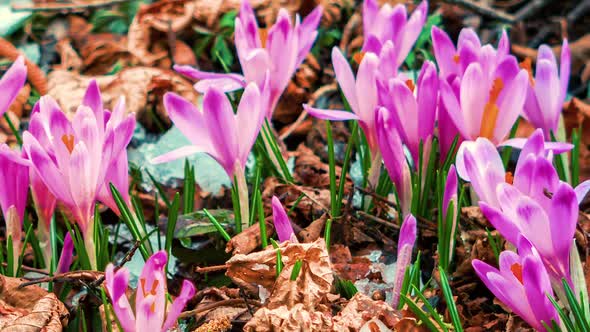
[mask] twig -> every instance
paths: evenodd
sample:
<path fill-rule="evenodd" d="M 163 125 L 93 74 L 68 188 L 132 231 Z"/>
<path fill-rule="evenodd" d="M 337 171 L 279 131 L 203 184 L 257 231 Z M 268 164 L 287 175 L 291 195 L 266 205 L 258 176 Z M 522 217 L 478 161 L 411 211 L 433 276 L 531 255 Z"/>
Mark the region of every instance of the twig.
<path fill-rule="evenodd" d="M 262 302 L 255 300 L 250 300 L 246 302 L 244 299 L 227 299 L 229 300 L 224 300 L 209 304 L 193 310 L 184 312 L 179 315 L 179 319 L 184 319 L 189 318 L 197 314 L 204 312 L 209 311 L 218 307 L 225 306 L 247 305 L 248 304 L 253 305 L 258 307 L 262 306 Z"/>
<path fill-rule="evenodd" d="M 196 267 L 195 270 L 196 273 L 204 273 L 220 271 L 225 270 L 228 268 L 228 265 L 224 265 L 219 265 L 204 267 Z"/>
<path fill-rule="evenodd" d="M 73 271 L 42 278 L 32 279 L 19 285 L 18 288 L 23 288 L 28 286 L 37 284 L 41 283 L 57 281 L 76 281 L 84 283 L 84 280 L 92 280 L 93 282 L 104 276 L 103 272 L 97 271 L 85 270 L 87 271 L 81 270 L 83 271 Z"/>
<path fill-rule="evenodd" d="M 590 9 L 590 0 L 584 0 L 577 5 L 570 13 L 568 13 L 565 19 L 568 24 L 574 23 L 576 21 Z M 545 24 L 539 31 L 535 37 L 528 43 L 528 46 L 534 48 L 538 47 L 546 38 L 550 34 L 554 27 L 550 24 Z"/>
<path fill-rule="evenodd" d="M 533 0 L 516 12 L 514 15 L 516 21 L 521 21 L 536 14 L 539 10 L 545 7 L 550 1 L 548 0 Z"/>
<path fill-rule="evenodd" d="M 363 211 L 357 211 L 358 215 L 369 220 L 376 222 L 385 226 L 393 228 L 397 230 L 400 230 L 400 226 L 396 224 L 377 217 L 369 214 Z"/>
<path fill-rule="evenodd" d="M 35 268 L 26 266 L 27 265 L 23 265 L 22 264 L 21 269 L 28 272 L 33 272 L 41 274 L 48 275 L 48 273 L 46 270 L 40 269 Z M 5 263 L 2 263 L 2 266 L 7 267 L 7 263 L 3 262 Z"/>
<path fill-rule="evenodd" d="M 477 13 L 483 16 L 486 16 L 501 21 L 512 24 L 517 21 L 514 16 L 503 11 L 500 11 L 486 5 L 469 0 L 445 0 L 445 2 L 458 5 L 464 7 Z"/>
<path fill-rule="evenodd" d="M 54 3 L 50 3 L 42 5 L 36 4 L 12 4 L 11 6 L 12 10 L 16 12 L 23 11 L 31 11 L 35 12 L 42 11 L 74 11 L 83 10 L 91 8 L 97 8 L 111 6 L 131 1 L 133 0 L 109 0 L 102 2 L 98 2 L 80 3 L 74 2 L 70 4 Z"/>
<path fill-rule="evenodd" d="M 114 270 L 116 271 L 118 270 L 131 260 L 137 250 L 140 246 L 141 245 L 141 241 L 136 241 L 133 246 L 127 253 L 123 259 L 117 264 L 116 265 Z M 104 281 L 105 277 L 103 274 L 102 276 L 97 279 L 89 284 L 90 287 L 96 287 L 100 285 Z"/>
<path fill-rule="evenodd" d="M 176 35 L 173 29 L 172 28 L 172 20 L 168 20 L 167 22 L 168 24 L 167 39 L 170 55 L 173 64 L 175 61 L 176 47 Z"/>
<path fill-rule="evenodd" d="M 254 311 L 251 306 L 248 302 L 247 296 L 244 291 L 242 287 L 239 287 L 239 293 L 240 295 L 244 301 L 249 312 L 251 316 L 254 316 Z"/>

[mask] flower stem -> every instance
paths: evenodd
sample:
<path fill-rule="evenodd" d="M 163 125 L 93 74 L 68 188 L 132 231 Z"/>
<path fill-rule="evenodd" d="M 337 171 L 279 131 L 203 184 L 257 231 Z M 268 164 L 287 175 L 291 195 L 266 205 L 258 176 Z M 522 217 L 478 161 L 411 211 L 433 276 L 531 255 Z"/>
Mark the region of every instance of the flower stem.
<path fill-rule="evenodd" d="M 94 218 L 90 218 L 85 233 L 83 234 L 84 244 L 89 260 L 92 269 L 95 270 L 97 269 L 96 247 L 94 241 Z"/>
<path fill-rule="evenodd" d="M 244 170 L 239 161 L 235 163 L 234 170 L 234 184 L 236 191 L 238 194 L 238 200 L 240 215 L 241 224 L 239 225 L 236 224 L 236 229 L 237 233 L 241 232 L 241 229 L 249 224 L 249 219 L 250 215 L 249 208 L 249 197 L 245 174 Z"/>

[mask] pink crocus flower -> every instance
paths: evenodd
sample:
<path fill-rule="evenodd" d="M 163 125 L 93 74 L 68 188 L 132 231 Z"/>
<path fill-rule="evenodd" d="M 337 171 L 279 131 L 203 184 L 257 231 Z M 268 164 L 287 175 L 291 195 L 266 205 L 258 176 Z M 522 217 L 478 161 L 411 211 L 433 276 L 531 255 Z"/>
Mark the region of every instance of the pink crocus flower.
<path fill-rule="evenodd" d="M 434 53 L 439 69 L 439 74 L 442 80 L 452 79 L 463 76 L 469 65 L 475 62 L 481 62 L 488 66 L 495 68 L 502 63 L 508 58 L 514 58 L 509 55 L 510 48 L 508 36 L 503 30 L 497 49 L 488 44 L 482 46 L 479 38 L 476 32 L 470 28 L 465 28 L 461 30 L 458 40 L 457 47 L 455 47 L 451 39 L 445 31 L 433 25 L 431 32 Z"/>
<path fill-rule="evenodd" d="M 287 241 L 289 241 L 297 243 L 298 241 L 295 235 L 291 222 L 280 201 L 276 196 L 273 196 L 272 199 L 273 223 L 280 243 Z"/>
<path fill-rule="evenodd" d="M 135 123 L 135 114 L 120 114 L 125 110 L 116 107 L 113 114 L 103 108 L 99 90 L 96 82 L 92 80 L 82 103 L 72 120 L 68 120 L 55 101 L 49 96 L 42 97 L 39 102 L 38 112 L 32 114 L 29 130 L 23 134 L 23 148 L 31 162 L 34 170 L 52 194 L 70 210 L 84 237 L 91 264 L 95 264 L 93 236 L 93 220 L 94 206 L 101 188 L 105 185 L 105 179 L 113 178 L 109 170 L 121 155 L 127 153 L 125 149 L 132 136 Z M 129 188 L 118 188 L 121 193 L 126 193 Z"/>
<path fill-rule="evenodd" d="M 113 264 L 108 265 L 105 272 L 105 284 L 112 302 L 115 314 L 124 332 L 156 331 L 167 331 L 174 327 L 178 318 L 186 304 L 193 296 L 195 292 L 195 286 L 189 281 L 184 279 L 180 295 L 171 303 L 167 302 L 167 282 L 165 268 L 167 260 L 167 255 L 165 251 L 160 251 L 153 254 L 146 262 L 142 270 L 135 295 L 135 310 L 133 311 L 126 293 L 129 282 L 129 271 L 124 266 L 116 271 Z"/>
<path fill-rule="evenodd" d="M 27 77 L 27 69 L 25 65 L 25 61 L 23 56 L 19 56 L 16 60 L 5 73 L 0 81 L 0 91 L 2 91 L 0 98 L 0 116 L 2 116 L 8 109 L 17 96 L 19 92 L 24 85 Z"/>
<path fill-rule="evenodd" d="M 382 107 L 377 111 L 376 118 L 376 123 L 377 137 L 384 164 L 393 183 L 397 192 L 403 215 L 407 215 L 410 210 L 412 198 L 412 185 L 410 169 L 405 157 L 401 139 L 398 133 L 392 116 L 390 111 Z"/>
<path fill-rule="evenodd" d="M 518 254 L 512 251 L 503 251 L 499 258 L 499 270 L 477 259 L 473 260 L 472 264 L 475 271 L 487 287 L 494 295 L 535 329 L 541 331 L 546 331 L 543 322 L 550 326 L 552 320 L 559 324 L 558 314 L 546 294 L 553 295 L 550 279 L 537 252 L 525 237 L 520 237 L 518 244 Z"/>
<path fill-rule="evenodd" d="M 376 0 L 365 0 L 363 4 L 363 27 L 364 39 L 362 51 L 379 54 L 387 41 L 391 41 L 394 46 L 394 53 L 391 54 L 397 70 L 405 60 L 420 34 L 427 18 L 428 2 L 424 1 L 417 7 L 408 20 L 406 6 L 399 4 L 394 7 L 388 4 L 383 5 L 380 9 Z"/>
<path fill-rule="evenodd" d="M 22 231 L 25 210 L 28 196 L 29 174 L 29 161 L 21 157 L 19 153 L 10 149 L 5 143 L 0 146 L 0 204 L 6 225 L 6 236 L 12 238 L 13 248 L 14 264 L 15 270 L 11 273 L 15 273 L 18 266 L 18 259 L 20 255 L 22 247 L 21 241 L 23 236 Z"/>
<path fill-rule="evenodd" d="M 509 57 L 496 66 L 493 62 L 493 52 L 489 56 L 492 60 L 485 59 L 480 62 L 474 62 L 468 65 L 462 78 L 457 77 L 450 85 L 445 79 L 441 80 L 441 98 L 450 117 L 464 139 L 469 140 L 474 140 L 479 137 L 486 137 L 495 144 L 500 144 L 508 134 L 512 126 L 522 111 L 527 92 L 528 75 L 525 69 L 519 70 L 515 58 Z M 457 83 L 460 87 L 458 93 L 451 87 Z"/>
<path fill-rule="evenodd" d="M 413 248 L 416 240 L 417 230 L 415 217 L 409 213 L 405 218 L 401 227 L 398 242 L 398 246 L 396 268 L 393 292 L 392 307 L 396 308 L 399 303 L 400 295 L 406 271 L 411 262 Z"/>
<path fill-rule="evenodd" d="M 279 10 L 277 21 L 269 30 L 267 39 L 262 42 L 255 14 L 248 0 L 243 0 L 240 11 L 235 23 L 235 43 L 243 74 L 225 74 L 204 72 L 188 66 L 175 65 L 174 69 L 186 76 L 199 81 L 195 85 L 195 89 L 201 93 L 205 93 L 209 87 L 215 87 L 223 92 L 227 92 L 247 87 L 248 83 L 255 82 L 263 93 L 266 101 L 262 106 L 265 110 L 266 116 L 270 119 L 280 97 L 297 69 L 303 62 L 313 45 L 318 33 L 317 29 L 322 15 L 322 7 L 318 5 L 301 23 L 300 16 L 296 16 L 294 26 L 287 10 L 283 8 Z M 263 90 L 266 71 L 270 72 L 268 90 Z"/>
<path fill-rule="evenodd" d="M 424 160 L 427 165 L 434 132 L 438 98 L 439 81 L 434 63 L 426 60 L 418 76 L 417 83 L 402 74 L 384 81 L 378 80 L 378 92 L 380 104 L 390 110 L 402 140 L 409 150 L 412 156 L 414 164 L 418 167 L 420 144 L 424 145 Z"/>
<path fill-rule="evenodd" d="M 155 163 L 163 163 L 190 155 L 199 152 L 205 152 L 215 159 L 224 169 L 230 178 L 238 188 L 242 220 L 246 221 L 249 215 L 248 191 L 245 176 L 245 167 L 247 158 L 258 135 L 265 117 L 260 91 L 256 83 L 250 83 L 246 88 L 239 103 L 236 115 L 226 95 L 220 90 L 211 86 L 206 92 L 203 99 L 203 111 L 201 111 L 189 101 L 174 93 L 167 93 L 164 98 L 164 105 L 172 121 L 190 141 L 192 145 L 185 146 L 157 157 L 151 161 Z"/>
<path fill-rule="evenodd" d="M 444 258 L 449 264 L 452 260 L 454 252 L 454 246 L 456 229 L 458 221 L 457 219 L 459 211 L 458 188 L 458 179 L 456 169 L 454 165 L 451 165 L 446 179 L 443 196 L 442 207 L 443 230 L 447 228 L 446 224 L 451 222 L 452 226 L 450 230 L 448 257 Z M 452 203 L 453 213 L 448 220 L 447 218 L 448 210 Z"/>
<path fill-rule="evenodd" d="M 571 57 L 568 41 L 564 39 L 561 51 L 561 59 L 558 72 L 557 62 L 554 54 L 550 47 L 546 45 L 540 45 L 538 52 L 535 77 L 530 76 L 527 97 L 524 106 L 524 114 L 529 121 L 537 128 L 542 128 L 546 137 L 550 137 L 551 132 L 557 135 L 559 120 L 567 93 L 570 73 Z"/>

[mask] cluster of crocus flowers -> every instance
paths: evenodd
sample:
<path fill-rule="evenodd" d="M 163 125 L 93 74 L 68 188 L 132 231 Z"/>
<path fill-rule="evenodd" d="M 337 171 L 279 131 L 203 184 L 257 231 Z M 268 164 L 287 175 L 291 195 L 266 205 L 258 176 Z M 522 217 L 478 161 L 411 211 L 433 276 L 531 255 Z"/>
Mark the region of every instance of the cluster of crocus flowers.
<path fill-rule="evenodd" d="M 518 242 L 518 253 L 511 251 L 503 251 L 499 257 L 499 270 L 479 260 L 473 260 L 472 264 L 477 274 L 487 287 L 499 299 L 534 328 L 539 331 L 545 331 L 544 323 L 551 327 L 553 321 L 559 324 L 559 317 L 547 295 L 553 295 L 550 279 L 537 252 L 526 238 L 521 237 Z"/>
<path fill-rule="evenodd" d="M 192 144 L 172 151 L 155 158 L 152 162 L 157 163 L 167 162 L 199 152 L 205 152 L 215 159 L 224 169 L 238 190 L 241 220 L 246 223 L 249 217 L 248 192 L 245 175 L 245 167 L 247 158 L 258 135 L 265 117 L 260 90 L 255 83 L 249 83 L 245 90 L 235 113 L 227 96 L 220 90 L 214 87 L 209 87 L 203 98 L 203 107 L 202 111 L 190 102 L 175 93 L 167 93 L 164 98 L 164 105 L 172 121 L 189 140 Z"/>
<path fill-rule="evenodd" d="M 102 195 L 104 188 L 113 183 L 128 201 L 128 179 L 120 175 L 127 172 L 127 164 L 118 163 L 118 159 L 126 153 L 126 147 L 131 139 L 135 124 L 135 114 L 126 114 L 121 100 L 112 113 L 104 109 L 99 89 L 96 82 L 92 80 L 82 101 L 71 122 L 51 97 L 45 96 L 40 99 L 31 118 L 29 129 L 23 136 L 23 148 L 30 161 L 36 175 L 43 183 L 51 194 L 70 211 L 83 234 L 86 248 L 92 265 L 96 264 L 93 236 L 94 210 L 95 205 L 98 199 L 113 209 L 116 205 L 110 195 Z"/>
<path fill-rule="evenodd" d="M 195 286 L 189 281 L 184 279 L 179 296 L 171 304 L 167 299 L 167 282 L 165 269 L 167 261 L 167 255 L 165 251 L 158 251 L 147 260 L 142 270 L 135 294 L 135 310 L 133 310 L 126 293 L 129 283 L 129 271 L 124 267 L 117 270 L 113 264 L 108 265 L 105 272 L 105 285 L 113 305 L 114 312 L 124 332 L 157 331 L 166 332 L 175 326 L 178 318 L 186 304 L 193 296 L 195 292 Z"/>
<path fill-rule="evenodd" d="M 401 227 L 398 241 L 397 254 L 397 258 L 395 275 L 393 292 L 392 307 L 395 308 L 398 306 L 403 283 L 407 269 L 411 262 L 412 257 L 412 253 L 416 239 L 417 233 L 416 219 L 413 215 L 409 214 L 405 218 Z"/>
<path fill-rule="evenodd" d="M 274 223 L 275 231 L 280 243 L 287 241 L 289 241 L 297 243 L 298 241 L 293 229 L 291 222 L 288 216 L 279 199 L 275 196 L 273 196 L 272 199 L 273 225 Z"/>
<path fill-rule="evenodd" d="M 362 49 L 363 52 L 371 52 L 377 54 L 381 53 L 382 48 L 388 41 L 392 42 L 394 47 L 391 60 L 395 62 L 397 69 L 405 60 L 420 34 L 425 23 L 428 9 L 428 2 L 423 0 L 408 19 L 406 6 L 399 4 L 392 8 L 390 4 L 385 4 L 380 9 L 376 0 L 365 0 L 363 4 L 363 29 L 364 39 Z"/>
<path fill-rule="evenodd" d="M 541 45 L 539 48 L 536 63 L 536 70 L 533 78 L 530 65 L 530 59 L 526 59 L 522 66 L 529 70 L 529 82 L 526 100 L 524 107 L 524 115 L 532 125 L 543 130 L 546 137 L 550 137 L 551 131 L 557 136 L 559 121 L 565 99 L 567 94 L 570 72 L 571 56 L 568 41 L 564 39 L 561 52 L 559 71 L 554 53 L 548 45 Z"/>
<path fill-rule="evenodd" d="M 262 105 L 268 118 L 270 119 L 282 93 L 286 88 L 291 78 L 311 49 L 318 33 L 317 29 L 322 15 L 322 7 L 318 6 L 302 21 L 297 14 L 294 25 L 287 10 L 283 8 L 279 10 L 277 21 L 268 31 L 267 39 L 259 29 L 255 14 L 248 0 L 243 0 L 239 14 L 235 22 L 235 44 L 243 75 L 233 73 L 229 74 L 211 73 L 201 71 L 188 66 L 174 66 L 177 71 L 193 79 L 199 80 L 195 86 L 197 91 L 205 93 L 209 87 L 214 87 L 224 92 L 232 91 L 244 88 L 251 82 L 256 83 L 261 90 L 264 85 L 266 72 L 270 72 L 268 89 L 263 91 L 265 99 Z"/>

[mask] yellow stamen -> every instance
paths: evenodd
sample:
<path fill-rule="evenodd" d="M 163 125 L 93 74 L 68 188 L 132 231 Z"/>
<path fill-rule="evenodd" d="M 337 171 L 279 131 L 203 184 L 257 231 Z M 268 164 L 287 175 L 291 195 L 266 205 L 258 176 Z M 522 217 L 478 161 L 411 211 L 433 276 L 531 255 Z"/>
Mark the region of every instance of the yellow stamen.
<path fill-rule="evenodd" d="M 532 87 L 536 86 L 535 85 L 535 82 L 534 77 L 532 71 L 532 62 L 530 58 L 527 58 L 519 64 L 521 69 L 525 69 L 528 73 L 529 77 L 529 82 Z"/>
<path fill-rule="evenodd" d="M 409 89 L 413 92 L 415 91 L 415 86 L 414 82 L 410 79 L 407 79 L 405 83 Z"/>
<path fill-rule="evenodd" d="M 460 58 L 459 54 L 455 54 L 453 57 L 453 61 L 457 64 L 459 64 L 460 60 Z"/>
<path fill-rule="evenodd" d="M 505 182 L 512 185 L 514 180 L 514 177 L 512 173 L 510 172 L 506 172 L 505 177 Z"/>
<path fill-rule="evenodd" d="M 480 127 L 480 137 L 484 137 L 490 139 L 492 139 L 499 111 L 497 104 L 498 98 L 504 86 L 503 82 L 501 78 L 496 78 L 493 83 L 492 88 L 489 94 L 489 98 L 487 104 L 485 105 Z"/>
<path fill-rule="evenodd" d="M 510 269 L 515 277 L 519 280 L 522 285 L 523 283 L 523 279 L 522 275 L 523 273 L 522 269 L 522 265 L 518 264 L 519 263 L 515 263 L 511 265 Z"/>
<path fill-rule="evenodd" d="M 153 313 L 155 313 L 155 303 L 152 303 L 150 307 L 150 311 Z"/>
<path fill-rule="evenodd" d="M 365 52 L 358 52 L 353 55 L 353 60 L 358 64 L 360 64 L 361 63 L 363 58 L 364 58 Z"/>
<path fill-rule="evenodd" d="M 70 153 L 71 154 L 74 148 L 74 135 L 70 134 L 66 134 L 61 137 L 61 139 L 62 141 Z"/>

